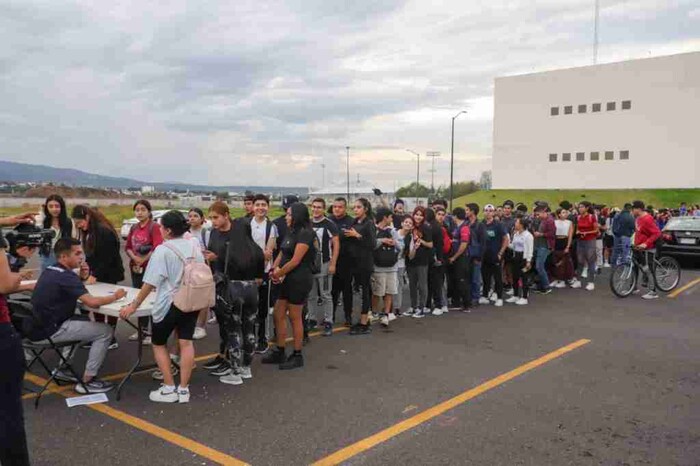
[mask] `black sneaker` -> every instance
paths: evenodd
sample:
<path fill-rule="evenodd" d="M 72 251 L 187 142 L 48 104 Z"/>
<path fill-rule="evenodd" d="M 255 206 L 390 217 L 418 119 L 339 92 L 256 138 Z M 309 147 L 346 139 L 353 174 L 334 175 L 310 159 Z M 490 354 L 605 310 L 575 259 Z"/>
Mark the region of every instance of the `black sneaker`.
<path fill-rule="evenodd" d="M 346 319 L 344 323 L 344 327 L 348 328 L 352 328 L 353 327 L 352 322 L 350 319 Z"/>
<path fill-rule="evenodd" d="M 225 360 L 219 355 L 216 356 L 216 357 L 206 362 L 203 366 L 204 369 L 209 370 L 213 370 L 218 368 L 221 364 L 225 362 Z"/>
<path fill-rule="evenodd" d="M 361 324 L 356 324 L 351 326 L 349 332 L 347 332 L 351 335 L 356 335 L 360 333 L 360 328 Z"/>
<path fill-rule="evenodd" d="M 219 377 L 222 376 L 227 375 L 231 372 L 231 368 L 230 364 L 226 361 L 223 361 L 217 368 L 213 369 L 210 373 L 210 375 Z"/>
<path fill-rule="evenodd" d="M 324 322 L 324 327 L 323 331 L 322 336 L 329 337 L 333 335 L 333 327 L 331 323 L 327 322 L 325 324 Z"/>
<path fill-rule="evenodd" d="M 258 354 L 266 354 L 269 348 L 268 342 L 265 340 L 259 340 L 256 346 L 255 353 Z"/>
<path fill-rule="evenodd" d="M 351 335 L 364 335 L 371 334 L 371 328 L 369 324 L 364 325 L 360 324 L 356 324 L 356 325 L 352 327 L 349 333 Z"/>
<path fill-rule="evenodd" d="M 115 384 L 94 378 L 89 382 L 85 383 L 77 383 L 74 389 L 77 393 L 84 394 L 101 393 L 105 393 L 113 389 Z"/>
<path fill-rule="evenodd" d="M 303 357 L 301 353 L 292 353 L 287 359 L 287 360 L 279 365 L 279 370 L 290 370 L 303 367 L 304 363 Z"/>
<path fill-rule="evenodd" d="M 275 348 L 273 351 L 268 353 L 262 360 L 262 364 L 281 364 L 285 362 L 285 352 L 283 349 Z"/>

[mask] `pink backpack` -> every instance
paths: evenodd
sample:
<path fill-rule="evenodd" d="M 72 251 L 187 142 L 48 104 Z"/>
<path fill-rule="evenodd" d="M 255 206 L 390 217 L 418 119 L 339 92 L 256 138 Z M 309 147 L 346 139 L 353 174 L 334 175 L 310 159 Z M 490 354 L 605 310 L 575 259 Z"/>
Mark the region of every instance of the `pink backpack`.
<path fill-rule="evenodd" d="M 196 247 L 193 243 L 193 249 L 191 257 L 186 258 L 173 246 L 167 242 L 162 244 L 167 247 L 177 255 L 184 265 L 183 273 L 178 288 L 175 292 L 173 302 L 176 307 L 183 312 L 195 312 L 204 309 L 209 309 L 215 305 L 215 285 L 212 273 L 210 267 L 205 263 L 200 263 L 195 261 Z"/>

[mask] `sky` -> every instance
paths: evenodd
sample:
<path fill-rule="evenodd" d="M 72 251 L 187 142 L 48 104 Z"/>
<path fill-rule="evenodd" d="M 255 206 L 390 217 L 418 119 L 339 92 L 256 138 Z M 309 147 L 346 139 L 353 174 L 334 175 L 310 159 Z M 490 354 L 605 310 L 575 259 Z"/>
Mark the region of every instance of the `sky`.
<path fill-rule="evenodd" d="M 594 0 L 296 0 L 278 1 L 258 0 L 169 2 L 125 1 L 0 0 L 0 159 L 78 169 L 103 175 L 126 176 L 146 181 L 179 182 L 216 185 L 265 185 L 319 187 L 345 182 L 348 145 L 351 176 L 389 190 L 416 180 L 416 152 L 420 154 L 421 182 L 431 184 L 427 152 L 440 152 L 435 159 L 435 185 L 448 184 L 452 116 L 466 109 L 455 123 L 455 181 L 477 179 L 482 171 L 490 169 L 493 122 L 493 85 L 495 77 L 593 64 Z M 600 0 L 599 63 L 700 50 L 700 3 L 696 0 Z"/>

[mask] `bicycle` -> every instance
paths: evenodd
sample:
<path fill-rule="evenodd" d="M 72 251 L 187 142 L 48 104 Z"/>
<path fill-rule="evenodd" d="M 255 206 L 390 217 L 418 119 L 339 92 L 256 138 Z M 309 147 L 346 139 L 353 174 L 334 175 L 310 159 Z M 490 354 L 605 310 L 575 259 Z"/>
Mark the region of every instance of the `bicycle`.
<path fill-rule="evenodd" d="M 647 267 L 651 267 L 653 280 L 657 289 L 664 292 L 668 292 L 672 290 L 679 284 L 681 276 L 681 271 L 680 266 L 676 259 L 668 256 L 657 257 L 655 248 L 650 250 L 635 250 L 644 253 L 644 263 L 641 262 L 639 258 L 642 254 L 636 254 L 632 250 L 624 264 L 619 264 L 614 267 L 610 277 L 610 284 L 612 292 L 617 296 L 621 298 L 627 297 L 634 292 L 637 287 L 638 276 L 640 271 L 646 273 L 648 269 Z M 649 255 L 653 256 L 650 265 Z"/>

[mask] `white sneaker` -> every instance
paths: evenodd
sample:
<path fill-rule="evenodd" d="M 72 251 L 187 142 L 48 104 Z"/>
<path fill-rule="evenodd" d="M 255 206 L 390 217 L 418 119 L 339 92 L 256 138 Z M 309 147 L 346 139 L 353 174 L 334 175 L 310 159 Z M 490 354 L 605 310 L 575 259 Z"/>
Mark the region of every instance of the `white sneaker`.
<path fill-rule="evenodd" d="M 512 303 L 510 304 L 516 303 L 521 298 L 515 297 L 517 296 L 513 296 L 509 298 L 504 302 L 508 303 Z"/>
<path fill-rule="evenodd" d="M 447 306 L 443 306 L 442 309 L 441 308 L 443 314 L 449 313 L 449 308 Z"/>
<path fill-rule="evenodd" d="M 495 302 L 498 298 L 496 293 L 494 292 L 493 291 L 489 297 L 490 301 Z"/>
<path fill-rule="evenodd" d="M 586 290 L 589 291 L 593 291 L 595 288 L 595 286 L 593 282 L 589 282 L 586 286 Z"/>
<path fill-rule="evenodd" d="M 219 380 L 221 383 L 233 385 L 241 385 L 243 382 L 241 375 L 235 374 L 231 371 L 229 374 L 219 377 Z"/>
<path fill-rule="evenodd" d="M 243 366 L 241 369 L 240 377 L 243 379 L 253 379 L 251 367 L 249 366 Z"/>
<path fill-rule="evenodd" d="M 503 305 L 503 300 L 501 299 L 497 299 L 494 304 L 497 307 L 502 307 Z"/>
<path fill-rule="evenodd" d="M 603 264 L 603 268 L 611 268 L 611 265 L 610 264 L 606 262 L 606 263 Z"/>
<path fill-rule="evenodd" d="M 410 316 L 414 314 L 413 308 L 411 308 L 409 307 L 403 314 L 403 315 Z"/>
<path fill-rule="evenodd" d="M 414 312 L 413 311 L 412 317 L 415 318 L 419 319 L 424 317 L 423 312 L 422 310 L 418 310 Z"/>
<path fill-rule="evenodd" d="M 560 282 L 559 280 L 555 280 L 550 283 L 550 287 L 558 287 L 558 285 Z"/>
<path fill-rule="evenodd" d="M 587 278 L 588 276 L 588 269 L 586 268 L 584 268 L 581 275 L 582 278 Z"/>
<path fill-rule="evenodd" d="M 642 298 L 647 300 L 658 299 L 658 297 L 659 297 L 657 293 L 653 291 L 649 291 L 649 292 L 643 295 Z"/>
<path fill-rule="evenodd" d="M 389 322 L 396 320 L 397 318 L 396 314 L 392 312 L 388 314 L 388 318 Z"/>
<path fill-rule="evenodd" d="M 490 304 L 490 300 L 488 298 L 482 297 L 480 298 L 479 299 L 479 304 Z"/>
<path fill-rule="evenodd" d="M 142 345 L 147 346 L 153 345 L 152 344 L 152 337 L 150 336 L 145 336 L 142 342 Z"/>
<path fill-rule="evenodd" d="M 150 392 L 149 397 L 150 400 L 155 402 L 170 403 L 174 403 L 179 401 L 179 397 L 178 393 L 174 387 L 166 387 L 165 385 L 161 385 L 159 389 Z"/>
<path fill-rule="evenodd" d="M 436 308 L 432 311 L 432 315 L 435 316 L 441 316 L 443 313 L 442 308 Z"/>
<path fill-rule="evenodd" d="M 138 333 L 134 333 L 128 337 L 128 341 L 137 341 L 138 339 Z"/>
<path fill-rule="evenodd" d="M 524 298 L 519 298 L 517 302 L 514 304 L 519 305 L 527 305 L 528 303 L 528 299 Z"/>
<path fill-rule="evenodd" d="M 575 279 L 571 282 L 571 284 L 570 285 L 572 289 L 578 289 L 582 287 L 582 283 L 579 280 Z"/>
<path fill-rule="evenodd" d="M 201 327 L 195 327 L 195 329 L 193 335 L 193 339 L 195 340 L 199 340 L 205 338 L 207 335 L 206 329 L 205 329 Z"/>
<path fill-rule="evenodd" d="M 388 327 L 389 325 L 389 319 L 388 315 L 382 315 L 379 320 L 380 320 L 380 325 L 384 327 Z"/>
<path fill-rule="evenodd" d="M 189 388 L 186 388 L 178 387 L 177 391 L 178 397 L 178 402 L 181 403 L 189 403 L 190 399 L 190 393 Z"/>
<path fill-rule="evenodd" d="M 217 323 L 217 319 L 214 313 L 213 315 L 213 312 L 207 321 L 208 324 L 215 324 Z"/>
<path fill-rule="evenodd" d="M 561 289 L 566 288 L 566 286 L 567 286 L 565 282 L 560 280 L 559 282 L 558 280 L 555 286 L 556 288 Z"/>
<path fill-rule="evenodd" d="M 507 290 L 506 293 L 507 294 L 511 296 L 515 295 L 514 294 L 514 290 L 515 289 L 511 288 Z"/>

